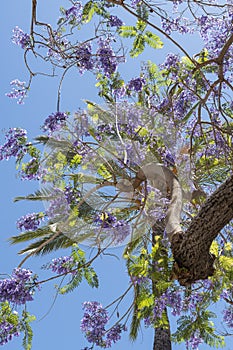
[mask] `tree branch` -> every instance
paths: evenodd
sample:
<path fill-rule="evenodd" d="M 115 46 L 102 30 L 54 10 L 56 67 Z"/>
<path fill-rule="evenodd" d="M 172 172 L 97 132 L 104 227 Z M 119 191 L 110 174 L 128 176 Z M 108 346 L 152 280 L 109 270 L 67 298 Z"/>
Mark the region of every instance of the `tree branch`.
<path fill-rule="evenodd" d="M 233 175 L 228 179 L 209 197 L 201 208 L 198 214 L 192 221 L 186 232 L 177 232 L 172 235 L 171 244 L 173 255 L 176 262 L 174 266 L 174 272 L 181 285 L 188 285 L 200 279 L 205 279 L 214 274 L 214 264 L 215 256 L 208 251 L 213 241 L 219 233 L 233 218 Z"/>

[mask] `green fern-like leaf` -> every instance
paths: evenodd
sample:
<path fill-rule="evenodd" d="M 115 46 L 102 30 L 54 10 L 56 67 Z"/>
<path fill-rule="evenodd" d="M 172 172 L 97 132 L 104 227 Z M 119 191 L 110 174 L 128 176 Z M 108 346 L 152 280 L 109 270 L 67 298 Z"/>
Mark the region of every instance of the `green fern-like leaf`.
<path fill-rule="evenodd" d="M 78 287 L 82 280 L 83 276 L 82 272 L 80 271 L 78 271 L 67 285 L 64 286 L 59 289 L 59 293 L 62 294 L 66 294 L 73 291 L 74 289 Z"/>
<path fill-rule="evenodd" d="M 84 276 L 89 285 L 93 288 L 98 288 L 99 284 L 98 279 L 98 277 L 96 273 L 92 267 L 88 267 L 90 268 L 85 268 L 84 271 Z"/>
<path fill-rule="evenodd" d="M 11 237 L 9 240 L 11 244 L 16 244 L 26 242 L 35 239 L 40 238 L 46 236 L 54 234 L 48 226 L 42 228 L 40 228 L 34 231 L 27 231 L 20 234 L 16 236 Z"/>
<path fill-rule="evenodd" d="M 159 37 L 153 33 L 149 31 L 146 31 L 144 38 L 144 39 L 149 46 L 155 49 L 161 49 L 163 47 L 163 43 Z"/>
<path fill-rule="evenodd" d="M 30 315 L 28 312 L 24 311 L 23 312 L 23 318 L 22 322 L 21 327 L 24 333 L 24 335 L 22 343 L 24 349 L 27 350 L 31 350 L 32 346 L 33 333 L 30 323 L 36 319 L 34 315 Z"/>
<path fill-rule="evenodd" d="M 126 38 L 131 38 L 136 36 L 137 34 L 137 29 L 133 26 L 121 26 L 118 31 L 120 36 Z"/>
<path fill-rule="evenodd" d="M 139 294 L 140 291 L 138 290 L 140 289 L 138 285 L 136 285 L 134 289 L 134 303 L 133 314 L 130 326 L 130 331 L 129 336 L 132 341 L 135 341 L 137 337 L 140 326 L 140 318 L 138 317 L 137 302 L 137 301 Z"/>
<path fill-rule="evenodd" d="M 46 200 L 50 200 L 54 198 L 53 192 L 54 192 L 52 188 L 46 188 L 48 189 L 43 189 L 39 190 L 32 194 L 30 194 L 26 196 L 19 196 L 15 198 L 14 197 L 14 202 L 17 202 L 23 200 L 40 201 Z"/>
<path fill-rule="evenodd" d="M 47 236 L 31 244 L 27 247 L 23 249 L 18 253 L 21 254 L 29 253 L 38 248 L 43 244 L 47 242 L 48 242 L 48 243 L 42 247 L 39 251 L 35 252 L 35 255 L 44 255 L 56 250 L 63 248 L 68 248 L 72 246 L 74 242 L 74 241 L 70 239 L 66 236 L 62 234 L 58 235 L 60 236 L 55 237 L 53 241 L 49 242 L 47 241 L 49 241 L 52 235 Z"/>
<path fill-rule="evenodd" d="M 133 47 L 130 52 L 130 56 L 134 58 L 135 58 L 141 54 L 144 50 L 145 46 L 145 37 L 141 34 L 139 34 L 135 39 L 133 43 Z"/>

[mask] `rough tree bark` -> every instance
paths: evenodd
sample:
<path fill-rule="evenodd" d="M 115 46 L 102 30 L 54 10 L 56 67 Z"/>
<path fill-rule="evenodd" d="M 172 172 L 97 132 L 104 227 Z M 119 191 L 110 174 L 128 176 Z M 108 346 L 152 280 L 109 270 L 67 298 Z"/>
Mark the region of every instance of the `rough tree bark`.
<path fill-rule="evenodd" d="M 233 175 L 228 179 L 209 197 L 201 208 L 198 214 L 192 221 L 186 232 L 183 232 L 180 225 L 180 216 L 182 208 L 182 190 L 177 177 L 167 168 L 157 163 L 150 163 L 142 167 L 137 174 L 134 184 L 145 181 L 150 180 L 154 186 L 158 188 L 162 191 L 169 190 L 171 201 L 167 212 L 166 221 L 166 229 L 171 245 L 173 256 L 175 261 L 173 269 L 174 275 L 181 285 L 189 285 L 200 279 L 205 279 L 214 274 L 214 264 L 215 256 L 209 252 L 211 244 L 220 232 L 233 218 Z"/>
<path fill-rule="evenodd" d="M 205 279 L 214 274 L 214 262 L 215 258 L 213 254 L 210 254 L 209 249 L 213 241 L 219 233 L 233 218 L 233 175 L 228 179 L 209 197 L 201 208 L 198 214 L 192 221 L 186 232 L 178 231 L 174 232 L 171 238 L 171 245 L 174 258 L 176 262 L 174 268 L 177 278 L 181 285 L 188 285 L 200 279 Z"/>

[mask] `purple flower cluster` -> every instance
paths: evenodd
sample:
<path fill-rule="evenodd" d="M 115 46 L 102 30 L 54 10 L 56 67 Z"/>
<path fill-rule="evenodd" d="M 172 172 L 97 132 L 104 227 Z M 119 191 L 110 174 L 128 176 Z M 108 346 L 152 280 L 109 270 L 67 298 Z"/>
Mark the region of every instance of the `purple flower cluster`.
<path fill-rule="evenodd" d="M 164 63 L 159 66 L 162 68 L 164 68 L 168 70 L 174 69 L 172 70 L 178 70 L 179 67 L 180 57 L 179 55 L 171 53 L 168 53 L 166 57 Z"/>
<path fill-rule="evenodd" d="M 100 39 L 99 42 L 99 47 L 96 53 L 99 61 L 99 63 L 103 70 L 104 74 L 108 77 L 112 75 L 116 70 L 118 65 L 118 59 L 115 54 L 111 46 L 110 45 L 110 40 L 105 39 L 107 40 Z"/>
<path fill-rule="evenodd" d="M 32 158 L 31 158 L 29 162 L 25 164 L 26 163 L 22 164 L 22 169 L 20 173 L 22 181 L 23 180 L 39 180 L 45 172 L 45 170 L 41 171 L 40 170 L 39 166 L 39 162 L 38 158 L 34 157 Z"/>
<path fill-rule="evenodd" d="M 27 134 L 26 130 L 18 128 L 10 128 L 6 134 L 5 136 L 6 142 L 3 146 L 0 146 L 0 160 L 4 160 L 3 159 L 7 160 L 11 157 L 16 157 L 16 159 L 22 158 L 25 155 L 27 148 L 26 149 Z"/>
<path fill-rule="evenodd" d="M 58 130 L 63 126 L 65 125 L 66 120 L 68 117 L 69 116 L 65 113 L 61 112 L 55 112 L 57 113 L 53 113 L 47 117 L 42 127 L 42 128 L 45 132 L 48 131 L 50 132 L 48 133 L 53 133 L 53 132 Z"/>
<path fill-rule="evenodd" d="M 180 92 L 182 93 L 176 94 L 173 97 L 173 108 L 174 116 L 175 120 L 179 121 L 183 119 L 186 113 L 191 106 L 193 106 L 193 105 L 196 100 L 196 96 L 190 91 L 186 89 Z"/>
<path fill-rule="evenodd" d="M 131 0 L 131 6 L 135 8 L 140 4 L 141 0 Z"/>
<path fill-rule="evenodd" d="M 204 297 L 203 297 L 202 293 L 194 292 L 191 295 L 186 297 L 183 301 L 183 311 L 185 311 L 190 310 L 188 311 L 196 310 L 198 304 L 202 302 Z"/>
<path fill-rule="evenodd" d="M 139 78 L 131 79 L 128 84 L 128 89 L 132 91 L 138 92 L 142 91 L 142 89 L 146 82 L 144 78 L 140 77 Z"/>
<path fill-rule="evenodd" d="M 121 332 L 126 330 L 125 326 L 118 324 L 114 326 L 107 332 L 105 328 L 109 320 L 109 318 L 106 308 L 105 310 L 99 302 L 94 301 L 92 302 L 83 302 L 83 309 L 85 310 L 83 319 L 81 321 L 81 327 L 80 325 L 81 330 L 85 335 L 88 342 L 93 343 L 99 346 L 104 348 L 108 348 L 114 343 L 121 339 L 121 335 L 120 337 Z M 103 338 L 106 334 L 106 339 Z"/>
<path fill-rule="evenodd" d="M 175 166 L 175 157 L 171 152 L 167 150 L 163 156 L 164 165 L 168 167 Z"/>
<path fill-rule="evenodd" d="M 167 290 L 164 294 L 166 298 L 167 302 L 167 305 L 171 306 L 172 310 L 172 315 L 175 316 L 179 316 L 182 310 L 183 306 L 182 298 L 181 295 L 180 291 L 173 291 Z"/>
<path fill-rule="evenodd" d="M 81 74 L 85 71 L 88 70 L 92 70 L 94 66 L 94 62 L 92 56 L 92 51 L 91 44 L 89 43 L 85 43 L 78 47 L 76 51 L 76 58 L 77 56 L 79 70 Z"/>
<path fill-rule="evenodd" d="M 99 302 L 93 301 L 95 302 L 84 302 L 83 305 L 83 309 L 85 310 L 83 319 L 81 321 L 81 331 L 85 333 L 88 342 L 101 346 L 103 345 L 103 338 L 106 332 L 105 327 L 109 319 L 107 312 L 102 306 Z"/>
<path fill-rule="evenodd" d="M 192 335 L 188 341 L 186 341 L 186 345 L 188 349 L 189 348 L 193 350 L 198 350 L 198 346 L 202 343 L 203 343 L 203 341 L 201 337 L 200 338 L 200 334 L 199 331 L 197 331 L 193 334 Z"/>
<path fill-rule="evenodd" d="M 9 321 L 4 320 L 0 322 L 0 345 L 4 345 L 8 342 L 11 341 L 14 336 L 19 336 L 20 334 L 19 327 L 8 322 Z"/>
<path fill-rule="evenodd" d="M 52 201 L 51 199 L 49 207 L 46 211 L 46 214 L 50 220 L 51 219 L 64 218 L 69 215 L 70 209 L 70 208 L 69 204 L 68 204 L 64 194 L 61 190 L 57 189 L 54 194 L 55 194 L 55 197 Z"/>
<path fill-rule="evenodd" d="M 129 224 L 123 220 L 118 220 L 115 216 L 110 213 L 103 213 L 98 215 L 97 215 L 95 219 L 94 220 L 95 223 L 102 228 L 103 228 L 103 232 L 107 232 L 108 238 L 112 240 L 112 244 L 115 244 L 122 243 L 131 232 L 131 229 Z"/>
<path fill-rule="evenodd" d="M 71 8 L 67 9 L 65 13 L 66 17 L 67 20 L 71 20 L 75 19 L 77 21 L 75 22 L 80 22 L 82 18 L 82 6 L 81 2 L 76 2 L 74 7 L 73 5 Z"/>
<path fill-rule="evenodd" d="M 197 22 L 200 34 L 205 44 L 208 51 L 208 56 L 211 58 L 216 57 L 219 53 L 229 37 L 232 33 L 232 14 L 231 14 L 222 18 L 215 16 L 209 16 L 203 15 L 197 18 Z M 230 52 L 232 56 L 232 48 L 229 48 Z"/>
<path fill-rule="evenodd" d="M 183 17 L 178 17 L 176 18 L 162 18 L 161 22 L 162 28 L 169 36 L 172 32 L 177 32 L 181 34 L 183 34 L 192 33 L 193 31 L 189 26 L 189 20 Z"/>
<path fill-rule="evenodd" d="M 22 82 L 17 79 L 16 79 L 10 82 L 11 87 L 12 86 L 15 86 L 11 89 L 13 90 L 9 93 L 6 93 L 5 95 L 10 98 L 14 99 L 18 99 L 17 104 L 24 104 L 24 98 L 25 98 L 27 94 L 28 88 L 25 87 L 26 82 Z"/>
<path fill-rule="evenodd" d="M 231 305 L 223 311 L 223 319 L 227 326 L 231 328 L 233 328 L 233 306 Z"/>
<path fill-rule="evenodd" d="M 18 219 L 16 225 L 18 229 L 22 231 L 23 230 L 32 231 L 36 230 L 39 226 L 41 221 L 40 215 L 37 213 L 32 213 L 25 215 Z"/>
<path fill-rule="evenodd" d="M 111 228 L 117 226 L 118 224 L 117 218 L 110 213 L 100 213 L 102 214 L 98 214 L 94 220 L 94 222 L 99 224 L 104 228 Z"/>
<path fill-rule="evenodd" d="M 0 282 L 0 301 L 3 302 L 7 301 L 19 305 L 25 304 L 28 301 L 32 301 L 33 299 L 34 286 L 35 278 L 32 277 L 32 273 L 30 270 L 22 269 L 14 269 L 13 273 L 11 278 L 2 280 Z"/>
<path fill-rule="evenodd" d="M 75 188 L 71 186 L 66 186 L 64 192 L 65 197 L 69 205 L 70 204 L 77 204 L 79 202 L 80 198 L 80 191 Z"/>
<path fill-rule="evenodd" d="M 126 88 L 124 84 L 122 87 L 117 88 L 113 90 L 113 93 L 116 98 L 116 99 L 120 99 L 124 97 L 126 93 Z"/>
<path fill-rule="evenodd" d="M 49 269 L 58 274 L 66 274 L 71 272 L 75 267 L 75 263 L 72 256 L 65 256 L 63 257 L 53 259 L 51 263 L 48 266 Z M 74 271 L 73 273 L 75 273 Z"/>
<path fill-rule="evenodd" d="M 22 29 L 21 29 L 17 26 L 13 29 L 13 33 L 12 42 L 17 45 L 21 46 L 21 48 L 25 49 L 29 47 L 31 42 L 30 37 L 27 33 L 24 33 Z"/>
<path fill-rule="evenodd" d="M 126 331 L 127 330 L 125 326 L 120 324 L 117 324 L 108 331 L 106 338 L 106 347 L 110 347 L 112 346 L 112 342 L 115 343 L 121 339 L 121 335 L 122 331 Z"/>
<path fill-rule="evenodd" d="M 123 23 L 121 19 L 120 19 L 116 16 L 110 15 L 109 20 L 109 25 L 112 27 L 119 27 L 123 25 Z"/>

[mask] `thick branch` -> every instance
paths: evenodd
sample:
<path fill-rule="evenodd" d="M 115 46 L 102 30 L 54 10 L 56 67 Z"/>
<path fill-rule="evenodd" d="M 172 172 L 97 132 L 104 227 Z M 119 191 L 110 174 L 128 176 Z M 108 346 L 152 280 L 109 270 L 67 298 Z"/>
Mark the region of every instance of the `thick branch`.
<path fill-rule="evenodd" d="M 168 209 L 166 219 L 166 229 L 171 245 L 173 256 L 175 260 L 174 269 L 174 277 L 178 279 L 181 285 L 188 285 L 200 279 L 205 279 L 214 274 L 214 262 L 215 258 L 209 251 L 211 244 L 220 232 L 233 218 L 233 175 L 220 186 L 206 201 L 200 210 L 198 214 L 192 221 L 186 232 L 182 232 L 180 224 L 180 216 L 182 208 L 182 189 L 176 176 L 168 168 L 156 163 L 150 163 L 142 167 L 143 168 L 137 173 L 136 181 L 141 181 L 150 180 L 153 186 L 160 189 L 162 192 L 169 191 L 171 200 Z"/>
<path fill-rule="evenodd" d="M 222 184 L 206 201 L 200 210 L 198 214 L 192 221 L 189 227 L 185 233 L 179 232 L 174 233 L 171 240 L 173 256 L 176 262 L 175 269 L 176 277 L 182 285 L 190 284 L 200 279 L 205 279 L 214 274 L 214 269 L 213 265 L 215 258 L 212 254 L 209 253 L 209 249 L 212 242 L 223 228 L 233 219 L 233 176 L 232 176 Z"/>

